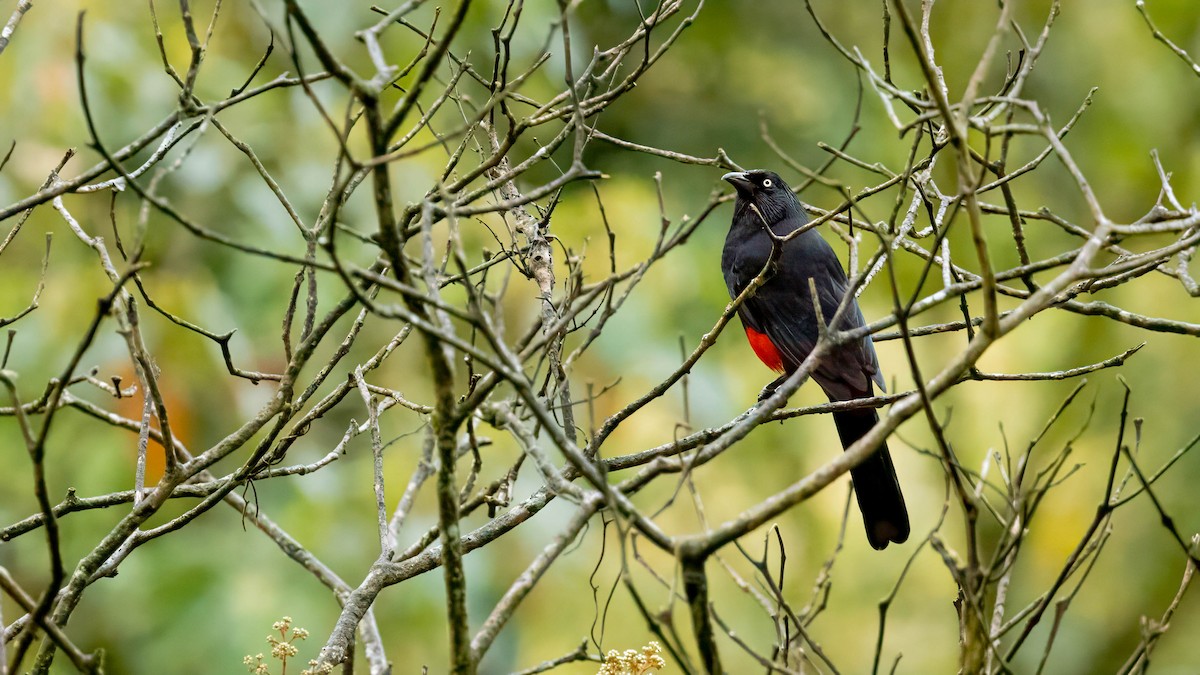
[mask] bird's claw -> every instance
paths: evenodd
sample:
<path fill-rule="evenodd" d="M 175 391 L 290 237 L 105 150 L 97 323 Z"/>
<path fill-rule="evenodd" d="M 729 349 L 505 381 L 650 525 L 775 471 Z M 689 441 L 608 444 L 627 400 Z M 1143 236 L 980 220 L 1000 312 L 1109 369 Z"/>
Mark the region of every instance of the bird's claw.
<path fill-rule="evenodd" d="M 786 374 L 771 382 L 763 388 L 758 397 L 758 402 L 761 402 L 767 399 L 773 395 L 786 378 Z"/>

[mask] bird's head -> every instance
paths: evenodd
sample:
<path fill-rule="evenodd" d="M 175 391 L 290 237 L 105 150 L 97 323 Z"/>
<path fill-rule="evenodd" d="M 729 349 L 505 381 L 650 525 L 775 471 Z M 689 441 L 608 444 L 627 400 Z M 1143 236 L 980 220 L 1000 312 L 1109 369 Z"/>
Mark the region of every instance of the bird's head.
<path fill-rule="evenodd" d="M 738 203 L 735 211 L 739 212 L 752 203 L 771 225 L 789 217 L 799 216 L 803 219 L 803 210 L 791 189 L 777 173 L 764 170 L 751 170 L 751 171 L 727 173 L 721 178 L 736 188 Z"/>

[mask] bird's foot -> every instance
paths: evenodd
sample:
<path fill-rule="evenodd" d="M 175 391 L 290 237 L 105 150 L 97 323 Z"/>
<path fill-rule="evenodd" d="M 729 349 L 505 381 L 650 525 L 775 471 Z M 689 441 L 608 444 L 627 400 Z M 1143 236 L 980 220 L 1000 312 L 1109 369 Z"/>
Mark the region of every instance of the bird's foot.
<path fill-rule="evenodd" d="M 765 400 L 774 394 L 778 388 L 786 379 L 788 375 L 782 375 L 764 387 L 760 393 L 757 400 L 760 402 Z"/>

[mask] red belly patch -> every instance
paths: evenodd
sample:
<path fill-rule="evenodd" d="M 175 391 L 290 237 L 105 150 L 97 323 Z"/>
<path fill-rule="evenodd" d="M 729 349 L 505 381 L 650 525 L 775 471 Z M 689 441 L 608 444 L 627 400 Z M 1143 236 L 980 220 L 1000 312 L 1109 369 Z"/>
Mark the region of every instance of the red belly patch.
<path fill-rule="evenodd" d="M 747 338 L 753 350 L 760 360 L 769 368 L 777 372 L 783 372 L 784 368 L 782 358 L 778 350 L 767 335 L 757 331 L 747 326 L 745 330 Z"/>

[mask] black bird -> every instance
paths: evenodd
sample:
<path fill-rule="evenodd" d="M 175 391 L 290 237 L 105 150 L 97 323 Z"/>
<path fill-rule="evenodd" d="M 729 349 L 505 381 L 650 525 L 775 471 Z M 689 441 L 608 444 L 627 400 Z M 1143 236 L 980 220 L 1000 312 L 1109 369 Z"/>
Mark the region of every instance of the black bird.
<path fill-rule="evenodd" d="M 738 312 L 752 349 L 764 364 L 783 375 L 764 390 L 764 398 L 805 360 L 818 342 L 818 326 L 811 297 L 809 278 L 814 281 L 824 321 L 832 320 L 848 288 L 847 277 L 833 249 L 815 230 L 809 230 L 784 243 L 780 254 L 765 283 L 739 307 Z M 756 170 L 727 173 L 722 177 L 738 191 L 733 220 L 723 249 L 722 270 L 731 297 L 735 298 L 762 271 L 772 251 L 773 241 L 766 228 L 782 238 L 809 222 L 807 216 L 791 189 L 775 172 Z M 911 533 L 907 511 L 886 442 L 850 472 L 870 545 L 880 551 L 891 542 L 903 543 Z M 884 391 L 884 382 L 870 335 L 832 350 L 816 367 L 811 375 L 831 401 L 844 401 L 873 395 L 873 380 Z M 865 435 L 879 419 L 875 409 L 866 408 L 832 413 L 842 445 L 846 448 Z M 845 331 L 865 325 L 858 303 L 852 299 L 846 312 L 833 329 Z"/>

